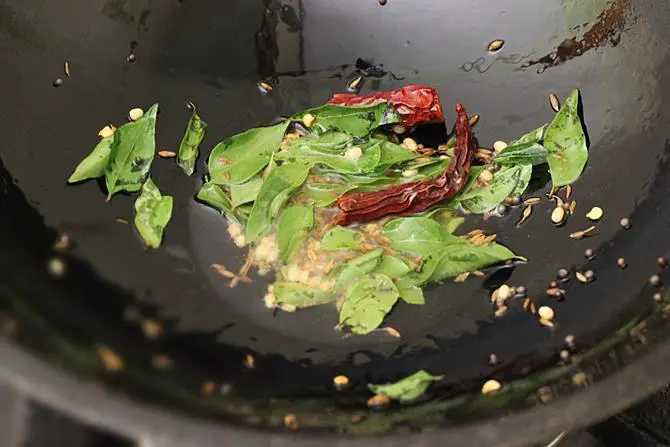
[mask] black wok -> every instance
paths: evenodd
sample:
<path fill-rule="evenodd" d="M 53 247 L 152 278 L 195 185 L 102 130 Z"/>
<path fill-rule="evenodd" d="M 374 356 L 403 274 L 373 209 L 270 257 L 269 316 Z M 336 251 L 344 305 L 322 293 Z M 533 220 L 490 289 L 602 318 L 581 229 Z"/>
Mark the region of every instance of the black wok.
<path fill-rule="evenodd" d="M 94 423 L 161 445 L 266 444 L 325 445 L 527 445 L 607 417 L 654 391 L 670 379 L 670 352 L 667 293 L 648 283 L 654 273 L 668 280 L 656 258 L 669 252 L 670 118 L 668 5 L 648 0 L 463 2 L 391 0 L 383 7 L 374 0 L 152 1 L 109 0 L 45 2 L 0 1 L 0 321 L 5 339 L 0 346 L 1 376 L 37 398 Z M 159 149 L 175 149 L 189 115 L 183 104 L 192 100 L 210 125 L 198 173 L 211 146 L 227 136 L 322 103 L 361 73 L 365 78 L 363 93 L 420 83 L 437 87 L 452 122 L 452 103 L 460 102 L 482 117 L 475 130 L 480 141 L 508 140 L 551 119 L 548 92 L 564 97 L 576 86 L 582 90 L 583 116 L 590 141 L 589 165 L 573 189 L 578 211 L 566 229 L 549 226 L 550 203 L 539 206 L 526 226 L 515 228 L 521 209 L 484 223 L 473 216 L 467 224 L 484 228 L 531 261 L 527 265 L 490 273 L 484 280 L 442 284 L 428 290 L 426 306 L 398 306 L 387 322 L 402 333 L 400 340 L 381 333 L 344 339 L 333 328 L 334 310 L 325 306 L 293 314 L 269 313 L 262 304 L 263 279 L 233 290 L 208 266 L 215 262 L 239 266 L 244 256 L 228 241 L 221 216 L 192 199 L 202 179 L 187 178 L 173 162 L 156 159 L 151 174 L 176 200 L 164 247 L 147 253 L 130 226 L 116 220 L 132 218 L 132 196 L 117 196 L 108 204 L 95 181 L 68 187 L 64 180 L 95 143 L 97 130 L 111 121 L 120 124 L 131 107 L 161 103 L 157 136 Z M 366 409 L 367 384 L 396 380 L 422 368 L 445 376 L 421 401 L 377 412 Z M 557 327 L 550 331 L 517 306 L 502 318 L 493 318 L 488 291 L 505 282 L 525 285 L 539 304 L 550 303 L 556 311 Z M 565 284 L 567 298 L 559 303 L 543 293 L 559 269 L 594 269 L 598 280 L 586 286 L 574 280 Z M 583 213 L 596 204 L 606 211 L 595 235 L 575 242 L 567 234 L 590 225 Z M 115 352 L 124 364 L 120 371 L 110 371 L 98 357 L 102 348 Z M 502 394 L 482 397 L 478 389 L 490 377 L 504 383 Z M 159 322 L 163 332 L 154 340 L 143 333 L 142 321 L 149 318 Z M 332 377 L 345 373 L 354 385 L 344 393 L 333 390 Z M 75 245 L 63 253 L 51 248 L 61 234 L 67 234 Z M 288 433 L 282 419 L 296 413 L 301 433 Z M 536 197 L 548 191 L 546 179 L 538 178 L 532 189 Z M 488 43 L 499 38 L 507 43 L 495 55 L 487 52 Z M 274 83 L 272 94 L 261 94 L 256 85 L 262 79 Z M 53 276 L 54 257 L 65 263 L 65 274 Z M 634 225 L 625 231 L 618 222 L 628 216 Z M 567 334 L 576 338 L 575 349 L 565 346 Z M 595 250 L 595 259 L 584 260 L 586 248 Z M 625 257 L 627 268 L 616 266 L 618 257 Z M 250 354 L 255 368 L 243 364 Z M 570 350 L 567 363 L 558 353 Z M 67 60 L 71 76 L 62 73 Z"/>

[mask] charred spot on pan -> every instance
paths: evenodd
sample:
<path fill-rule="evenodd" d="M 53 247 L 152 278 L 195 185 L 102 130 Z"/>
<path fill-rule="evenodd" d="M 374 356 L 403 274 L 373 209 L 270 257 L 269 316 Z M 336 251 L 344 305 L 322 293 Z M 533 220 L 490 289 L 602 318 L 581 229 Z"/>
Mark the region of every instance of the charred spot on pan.
<path fill-rule="evenodd" d="M 631 0 L 614 0 L 607 9 L 601 13 L 597 22 L 580 37 L 573 37 L 566 39 L 552 52 L 538 59 L 532 60 L 522 65 L 522 69 L 528 68 L 535 65 L 541 65 L 537 73 L 542 73 L 545 69 L 556 66 L 582 55 L 590 50 L 609 44 L 615 46 L 619 44 L 621 33 L 623 32 L 626 25 L 628 13 L 631 5 Z"/>

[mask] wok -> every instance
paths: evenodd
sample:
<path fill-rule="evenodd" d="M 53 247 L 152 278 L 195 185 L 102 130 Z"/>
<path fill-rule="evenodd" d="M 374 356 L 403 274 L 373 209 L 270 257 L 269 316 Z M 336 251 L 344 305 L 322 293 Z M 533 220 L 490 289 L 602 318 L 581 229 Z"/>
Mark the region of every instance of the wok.
<path fill-rule="evenodd" d="M 0 302 L 2 314 L 1 376 L 35 398 L 85 420 L 158 445 L 270 445 L 528 445 L 601 420 L 653 392 L 670 379 L 670 350 L 667 293 L 649 284 L 651 274 L 666 276 L 656 259 L 667 253 L 670 216 L 668 10 L 666 3 L 642 0 L 461 2 L 390 0 L 383 6 L 372 0 L 190 1 L 106 0 L 43 2 L 0 1 L 1 112 L 0 117 Z M 590 146 L 589 165 L 573 189 L 578 211 L 565 229 L 549 226 L 550 202 L 544 201 L 524 227 L 516 229 L 520 208 L 499 219 L 468 218 L 468 224 L 498 234 L 498 240 L 531 260 L 527 265 L 489 273 L 486 278 L 431 287 L 425 306 L 399 306 L 387 320 L 403 334 L 400 340 L 380 333 L 344 339 L 333 327 L 336 311 L 326 306 L 292 314 L 267 312 L 262 303 L 263 279 L 233 290 L 208 266 L 215 262 L 239 266 L 245 256 L 228 241 L 222 216 L 192 199 L 202 179 L 185 177 L 175 163 L 156 159 L 151 174 L 176 201 L 163 248 L 147 252 L 129 226 L 116 219 L 132 219 L 133 196 L 117 195 L 109 204 L 96 181 L 68 187 L 64 180 L 95 143 L 97 130 L 109 122 L 120 124 L 130 108 L 160 102 L 157 148 L 175 150 L 189 115 L 183 104 L 193 100 L 209 127 L 198 169 L 201 178 L 209 148 L 227 136 L 324 102 L 357 75 L 364 75 L 363 93 L 423 83 L 438 88 L 451 123 L 453 103 L 460 102 L 482 117 L 475 130 L 481 143 L 511 139 L 551 119 L 548 93 L 565 97 L 573 87 L 580 87 Z M 420 401 L 375 412 L 366 408 L 367 384 L 395 381 L 422 368 L 445 377 Z M 516 305 L 502 319 L 493 316 L 488 293 L 503 282 L 525 285 L 534 300 L 555 307 L 557 327 L 550 331 Z M 559 303 L 543 293 L 559 269 L 594 269 L 597 279 L 592 283 L 566 282 L 567 298 Z M 593 205 L 606 210 L 595 235 L 576 242 L 568 234 L 589 225 L 583 214 Z M 123 363 L 122 371 L 109 371 L 99 357 L 102 347 L 116 353 Z M 481 384 L 491 377 L 504 384 L 501 394 L 481 396 Z M 342 393 L 332 389 L 332 377 L 347 374 L 353 386 Z M 152 339 L 141 329 L 146 318 L 157 322 L 162 332 Z M 68 234 L 74 246 L 63 253 L 52 248 L 61 234 Z M 300 431 L 293 434 L 282 424 L 285 414 L 297 415 Z M 536 180 L 529 195 L 548 193 L 546 178 Z M 272 94 L 262 94 L 256 85 L 261 79 L 274 83 Z M 505 39 L 502 50 L 490 54 L 486 48 L 493 39 Z M 54 257 L 63 262 L 65 274 L 53 276 Z M 624 231 L 618 222 L 629 216 L 633 227 Z M 565 336 L 575 335 L 575 349 L 566 348 Z M 593 260 L 583 258 L 587 247 L 596 251 Z M 567 363 L 558 353 L 570 350 Z M 628 268 L 616 266 L 622 256 Z M 67 60 L 70 76 L 62 74 Z"/>

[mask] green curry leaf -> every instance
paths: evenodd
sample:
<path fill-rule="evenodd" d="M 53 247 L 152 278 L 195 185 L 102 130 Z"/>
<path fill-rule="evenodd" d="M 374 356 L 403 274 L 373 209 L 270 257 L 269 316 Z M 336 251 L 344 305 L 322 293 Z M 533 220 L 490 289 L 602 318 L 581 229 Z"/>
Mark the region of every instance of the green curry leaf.
<path fill-rule="evenodd" d="M 547 159 L 550 169 L 553 185 L 559 187 L 572 183 L 577 179 L 585 167 L 588 157 L 586 138 L 578 112 L 579 100 L 579 90 L 574 90 L 564 103 L 560 110 L 548 127 L 544 136 L 544 145 L 549 152 Z"/>
<path fill-rule="evenodd" d="M 293 163 L 286 163 L 275 168 L 269 173 L 262 186 L 255 201 L 250 215 L 247 222 L 246 233 L 246 241 L 252 242 L 272 225 L 275 218 L 292 193 L 303 184 L 309 172 L 309 166 Z"/>
<path fill-rule="evenodd" d="M 405 165 L 405 170 L 417 169 L 418 172 L 414 175 L 408 177 L 404 176 L 400 173 L 394 173 L 377 169 L 373 172 L 361 174 L 355 174 L 324 172 L 323 174 L 335 175 L 344 182 L 348 184 L 356 185 L 356 192 L 373 191 L 382 189 L 388 186 L 393 185 L 435 178 L 445 171 L 449 163 L 450 159 L 435 158 L 434 160 L 417 163 L 411 161 Z"/>
<path fill-rule="evenodd" d="M 279 149 L 285 132 L 290 122 L 284 121 L 274 126 L 253 128 L 242 133 L 231 137 L 217 144 L 210 155 L 208 162 L 209 173 L 212 181 L 218 184 L 237 184 L 245 182 L 258 173 L 270 162 L 273 153 Z"/>
<path fill-rule="evenodd" d="M 200 201 L 207 204 L 241 225 L 246 224 L 246 215 L 243 214 L 241 208 L 235 209 L 228 195 L 222 187 L 213 183 L 205 183 L 198 192 L 196 198 Z"/>
<path fill-rule="evenodd" d="M 307 203 L 317 207 L 328 207 L 338 200 L 343 195 L 356 187 L 352 186 L 336 183 L 314 183 L 306 182 L 299 196 Z"/>
<path fill-rule="evenodd" d="M 382 248 L 378 248 L 348 261 L 348 262 L 338 267 L 336 271 L 336 279 L 335 290 L 339 291 L 348 288 L 353 281 L 366 275 L 374 271 L 380 263 L 384 251 Z"/>
<path fill-rule="evenodd" d="M 306 206 L 292 206 L 286 208 L 282 213 L 278 224 L 277 237 L 280 256 L 285 262 L 289 260 L 294 252 L 302 243 L 306 238 L 309 230 L 311 230 L 314 224 L 314 211 L 312 207 Z"/>
<path fill-rule="evenodd" d="M 513 141 L 508 145 L 511 146 L 522 144 L 533 143 L 537 143 L 542 142 L 545 130 L 548 125 L 546 122 L 545 124 Z"/>
<path fill-rule="evenodd" d="M 154 104 L 141 118 L 136 121 L 127 123 L 117 129 L 114 134 L 109 159 L 105 169 L 105 179 L 108 192 L 108 200 L 114 194 L 120 191 L 135 192 L 140 190 L 147 176 L 154 157 L 155 149 L 155 133 L 158 105 Z"/>
<path fill-rule="evenodd" d="M 425 299 L 422 288 L 417 286 L 411 285 L 403 285 L 397 282 L 396 283 L 400 294 L 400 298 L 408 304 L 421 305 L 425 304 Z"/>
<path fill-rule="evenodd" d="M 520 196 L 524 194 L 529 185 L 532 174 L 532 165 L 520 165 L 521 173 L 515 187 L 512 191 L 511 196 Z"/>
<path fill-rule="evenodd" d="M 426 391 L 432 382 L 436 382 L 442 380 L 443 376 L 434 376 L 423 370 L 421 370 L 397 382 L 379 385 L 371 384 L 369 386 L 370 391 L 377 395 L 385 396 L 403 402 L 412 401 L 422 396 Z"/>
<path fill-rule="evenodd" d="M 294 306 L 297 308 L 306 308 L 324 304 L 335 300 L 333 295 L 300 283 L 284 282 L 278 282 L 273 285 L 273 291 L 276 297 L 276 303 L 279 305 L 285 305 Z"/>
<path fill-rule="evenodd" d="M 337 250 L 360 250 L 359 246 L 362 236 L 358 230 L 337 226 L 328 231 L 323 237 L 321 243 L 321 249 L 330 251 Z"/>
<path fill-rule="evenodd" d="M 474 271 L 512 259 L 526 259 L 516 255 L 504 246 L 494 243 L 479 245 L 474 245 L 465 238 L 459 237 L 460 242 L 446 245 L 429 253 L 423 257 L 423 264 L 419 271 L 410 271 L 405 275 L 395 279 L 398 288 L 403 296 L 416 291 L 411 287 L 420 287 L 430 282 L 438 282 L 461 273 Z"/>
<path fill-rule="evenodd" d="M 184 136 L 179 147 L 178 159 L 178 163 L 187 175 L 192 175 L 194 171 L 196 162 L 199 154 L 199 146 L 205 135 L 207 123 L 200 118 L 196 111 L 196 107 L 193 103 L 189 102 L 188 107 L 192 110 L 192 114 L 187 125 Z"/>
<path fill-rule="evenodd" d="M 420 287 L 428 283 L 439 264 L 443 252 L 440 250 L 423 257 L 423 262 L 420 271 L 410 271 L 405 275 L 396 279 L 395 282 L 398 288 L 401 292 L 405 291 L 412 292 L 411 287 Z"/>
<path fill-rule="evenodd" d="M 495 164 L 508 165 L 526 164 L 535 165 L 546 163 L 548 150 L 538 143 L 519 143 L 507 147 L 496 156 L 494 160 Z"/>
<path fill-rule="evenodd" d="M 101 177 L 105 174 L 105 169 L 108 163 L 111 151 L 111 147 L 114 137 L 110 136 L 100 140 L 90 154 L 82 160 L 68 179 L 68 183 L 74 183 L 89 179 Z"/>
<path fill-rule="evenodd" d="M 312 165 L 317 164 L 323 165 L 335 170 L 339 173 L 362 173 L 371 172 L 375 170 L 379 164 L 382 154 L 381 145 L 374 145 L 367 147 L 359 158 L 351 158 L 346 155 L 346 149 L 334 150 L 313 145 L 306 140 L 298 139 L 296 143 L 277 153 L 276 158 L 277 160 L 303 163 Z"/>
<path fill-rule="evenodd" d="M 294 139 L 288 141 L 288 148 L 299 145 L 307 145 L 316 149 L 326 149 L 335 151 L 345 149 L 349 144 L 353 142 L 354 138 L 346 133 L 342 132 L 332 131 L 327 133 L 319 134 L 315 133 Z"/>
<path fill-rule="evenodd" d="M 173 205 L 173 198 L 170 196 L 162 196 L 159 190 L 149 177 L 144 184 L 140 196 L 136 199 L 134 207 L 135 211 L 134 223 L 136 228 L 148 247 L 157 249 L 160 245 L 163 237 L 163 232 L 171 217 Z"/>
<path fill-rule="evenodd" d="M 263 184 L 262 176 L 258 175 L 253 177 L 244 183 L 238 184 L 230 185 L 230 193 L 232 205 L 235 208 L 241 205 L 255 201 Z"/>
<path fill-rule="evenodd" d="M 453 209 L 449 208 L 442 207 L 431 211 L 427 213 L 424 217 L 430 218 L 434 220 L 444 227 L 444 228 L 449 234 L 453 234 L 464 221 L 465 219 L 462 217 L 457 215 Z"/>
<path fill-rule="evenodd" d="M 474 271 L 508 260 L 518 258 L 515 254 L 507 248 L 499 244 L 493 243 L 480 245 L 476 245 L 469 243 L 458 245 L 454 245 L 446 247 L 436 254 L 437 264 L 429 279 L 431 282 L 440 281 L 455 276 L 461 273 Z"/>
<path fill-rule="evenodd" d="M 446 228 L 434 220 L 426 217 L 407 217 L 393 219 L 385 225 L 382 235 L 390 240 L 390 246 L 394 249 L 402 252 L 413 253 L 422 256 L 426 256 L 441 249 L 445 245 L 462 243 L 463 239 L 455 236 L 449 233 Z"/>
<path fill-rule="evenodd" d="M 372 139 L 371 143 L 380 145 L 382 151 L 379 166 L 389 166 L 413 160 L 419 157 L 418 153 L 412 151 L 404 147 L 387 140 L 377 139 Z"/>
<path fill-rule="evenodd" d="M 351 288 L 345 298 L 339 316 L 339 326 L 348 328 L 355 334 L 367 334 L 379 327 L 385 317 L 391 310 L 399 298 L 399 293 L 393 282 L 388 276 L 377 274 L 372 274 L 358 280 Z"/>
<path fill-rule="evenodd" d="M 504 167 L 499 171 L 495 173 L 492 180 L 487 184 L 480 184 L 477 180 L 478 173 L 482 171 L 473 168 L 470 179 L 463 190 L 456 196 L 456 200 L 458 200 L 465 209 L 473 213 L 483 213 L 493 209 L 505 200 L 509 196 L 516 192 L 522 192 L 526 189 L 532 173 L 532 165 L 516 165 L 514 166 Z"/>
<path fill-rule="evenodd" d="M 344 132 L 355 137 L 361 137 L 365 136 L 375 129 L 383 125 L 400 122 L 401 118 L 392 106 L 386 103 L 381 103 L 369 106 L 355 107 L 336 105 L 325 105 L 307 110 L 298 114 L 292 118 L 300 122 L 305 114 L 313 114 L 316 118 L 309 130 L 315 133 L 324 133 L 333 130 Z"/>
<path fill-rule="evenodd" d="M 411 269 L 403 260 L 398 257 L 392 256 L 387 254 L 383 254 L 381 258 L 380 262 L 374 272 L 380 274 L 385 275 L 393 279 L 404 275 L 410 271 Z"/>

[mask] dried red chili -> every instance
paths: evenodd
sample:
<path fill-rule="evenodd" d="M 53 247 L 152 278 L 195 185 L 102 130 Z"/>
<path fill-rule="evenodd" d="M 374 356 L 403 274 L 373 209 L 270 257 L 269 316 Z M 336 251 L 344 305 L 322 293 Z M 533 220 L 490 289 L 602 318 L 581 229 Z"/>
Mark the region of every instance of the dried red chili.
<path fill-rule="evenodd" d="M 341 225 L 375 220 L 388 215 L 403 215 L 419 213 L 444 200 L 453 198 L 464 186 L 469 176 L 471 160 L 475 149 L 471 128 L 466 111 L 461 104 L 456 104 L 457 115 L 456 128 L 456 145 L 454 151 L 454 155 L 447 168 L 439 177 L 431 180 L 396 185 L 379 191 L 347 194 L 338 199 L 337 205 L 344 212 L 337 218 L 337 223 Z"/>
<path fill-rule="evenodd" d="M 355 106 L 374 105 L 383 102 L 387 102 L 393 105 L 397 112 L 401 115 L 403 124 L 410 126 L 420 123 L 433 122 L 444 122 L 444 117 L 437 91 L 431 87 L 413 85 L 415 86 L 407 86 L 397 90 L 392 91 L 376 92 L 369 95 L 361 96 L 353 94 L 335 94 L 328 104 L 351 106 Z"/>

